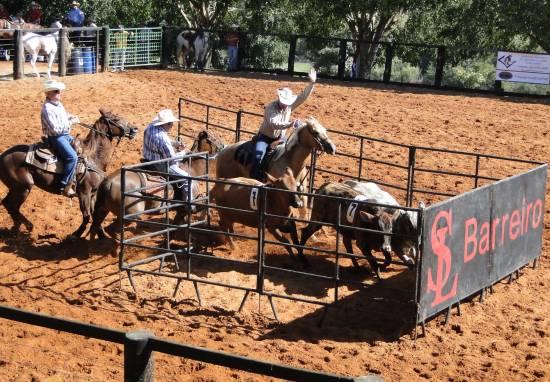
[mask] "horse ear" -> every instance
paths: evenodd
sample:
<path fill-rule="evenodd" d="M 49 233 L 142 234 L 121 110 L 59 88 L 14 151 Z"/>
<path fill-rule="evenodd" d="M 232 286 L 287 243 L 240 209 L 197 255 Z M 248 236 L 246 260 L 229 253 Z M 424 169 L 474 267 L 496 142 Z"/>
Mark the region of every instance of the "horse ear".
<path fill-rule="evenodd" d="M 277 180 L 277 178 L 273 177 L 271 174 L 267 173 L 266 172 L 267 183 L 270 183 L 271 184 L 276 182 Z"/>
<path fill-rule="evenodd" d="M 112 114 L 110 110 L 105 108 L 100 108 L 99 111 L 102 116 L 106 117 Z"/>
<path fill-rule="evenodd" d="M 375 220 L 376 216 L 369 213 L 365 211 L 360 211 L 359 215 L 362 221 L 368 224 L 368 223 L 372 223 Z"/>
<path fill-rule="evenodd" d="M 204 139 L 208 137 L 208 132 L 205 130 L 203 130 L 199 133 L 198 138 L 200 140 Z"/>

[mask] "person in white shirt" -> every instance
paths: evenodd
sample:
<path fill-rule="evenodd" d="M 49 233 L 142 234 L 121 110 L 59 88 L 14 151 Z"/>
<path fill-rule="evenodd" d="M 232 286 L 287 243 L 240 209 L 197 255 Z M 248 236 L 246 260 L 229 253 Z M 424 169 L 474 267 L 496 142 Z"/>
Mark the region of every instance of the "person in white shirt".
<path fill-rule="evenodd" d="M 250 176 L 255 179 L 262 181 L 264 176 L 261 170 L 261 163 L 270 144 L 279 139 L 284 138 L 286 129 L 299 126 L 300 120 L 291 120 L 291 112 L 303 103 L 310 95 L 313 90 L 314 84 L 316 81 L 316 71 L 312 68 L 308 75 L 310 82 L 304 90 L 298 95 L 294 95 L 291 89 L 287 88 L 277 89 L 278 99 L 266 105 L 265 109 L 264 118 L 259 130 L 255 144 L 255 148 L 254 155 L 255 161 L 252 167 Z"/>
<path fill-rule="evenodd" d="M 63 83 L 53 80 L 44 81 L 44 92 L 46 97 L 41 110 L 41 123 L 43 135 L 46 136 L 49 144 L 64 164 L 64 172 L 59 184 L 59 192 L 65 196 L 70 197 L 75 195 L 72 185 L 78 159 L 77 153 L 71 144 L 73 139 L 70 133 L 72 125 L 80 122 L 78 117 L 67 113 L 61 101 L 61 92 L 66 88 Z"/>

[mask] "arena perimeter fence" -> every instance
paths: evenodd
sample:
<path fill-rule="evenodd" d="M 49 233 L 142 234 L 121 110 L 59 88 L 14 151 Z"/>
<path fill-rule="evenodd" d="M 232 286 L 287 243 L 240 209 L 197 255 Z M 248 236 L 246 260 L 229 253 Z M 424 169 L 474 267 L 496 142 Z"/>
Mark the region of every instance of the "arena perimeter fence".
<path fill-rule="evenodd" d="M 316 67 L 319 77 L 359 83 L 367 82 L 424 87 L 445 90 L 468 91 L 506 95 L 545 97 L 550 95 L 549 85 L 523 84 L 495 80 L 497 50 L 477 49 L 473 47 L 450 47 L 442 45 L 411 43 L 362 41 L 337 37 L 331 38 L 316 36 L 292 35 L 238 31 L 240 38 L 237 71 L 259 72 L 291 75 L 307 75 L 310 67 Z M 227 45 L 224 39 L 229 32 L 222 30 L 208 30 L 210 54 L 206 67 L 210 70 L 227 70 L 228 66 Z M 166 68 L 178 64 L 175 56 L 177 35 L 183 31 L 195 31 L 192 29 L 173 26 L 163 28 L 163 51 L 162 66 Z M 372 50 L 372 69 L 365 74 L 357 74 L 353 68 L 354 55 L 358 48 Z M 466 55 L 470 59 L 461 59 Z"/>
<path fill-rule="evenodd" d="M 382 184 L 399 194 L 404 205 L 403 209 L 417 212 L 419 226 L 422 230 L 419 238 L 408 238 L 415 242 L 420 254 L 417 260 L 415 294 L 415 323 L 420 324 L 446 310 L 448 318 L 451 307 L 478 293 L 482 299 L 487 288 L 505 278 L 512 280 L 512 275 L 532 260 L 534 267 L 541 252 L 547 165 L 541 162 L 493 155 L 404 144 L 328 129 L 329 136 L 336 144 L 338 161 L 333 161 L 328 154 L 321 158 L 314 150 L 309 167 L 309 198 L 320 183 L 317 175 L 324 177 L 322 181 L 348 178 Z M 178 134 L 194 138 L 196 130 L 205 129 L 214 131 L 227 142 L 238 141 L 254 134 L 263 116 L 257 113 L 220 107 L 180 97 Z M 255 236 L 234 234 L 230 235 L 257 241 L 258 256 L 253 264 L 257 269 L 255 286 L 248 288 L 217 283 L 212 284 L 245 290 L 241 310 L 250 290 L 268 296 L 273 308 L 272 297 L 280 297 L 328 306 L 338 301 L 338 285 L 354 282 L 341 277 L 338 260 L 354 256 L 339 250 L 339 239 L 332 250 L 306 246 L 301 248 L 326 253 L 337 257 L 330 276 L 279 268 L 275 270 L 315 278 L 322 278 L 336 285 L 333 302 L 298 299 L 285 295 L 275 295 L 264 290 L 266 266 L 264 248 L 265 244 L 282 246 L 280 242 L 267 241 L 261 224 Z M 188 262 L 187 275 L 178 277 L 176 292 L 181 280 L 192 281 L 200 299 L 197 283 L 209 281 L 191 277 L 190 259 L 194 256 L 216 261 L 212 256 L 195 252 L 189 239 L 187 248 L 175 252 L 170 247 L 170 238 L 167 234 L 164 246 L 154 248 L 162 254 L 142 260 L 139 264 L 124 261 L 124 239 L 120 259 L 121 270 L 134 271 L 133 266 L 160 259 L 160 267 L 152 274 L 160 274 L 167 256 L 184 255 Z M 150 222 L 164 229 L 146 237 L 175 232 L 182 228 L 186 235 L 213 231 L 200 226 L 211 222 L 193 221 L 191 214 L 187 223 L 181 226 L 169 225 L 168 210 L 191 202 L 187 201 L 177 203 L 164 198 L 165 223 Z M 190 179 L 203 184 L 205 193 L 210 184 L 225 182 L 206 177 Z M 349 144 L 355 142 L 358 152 L 339 152 L 339 143 Z M 426 209 L 412 208 L 413 201 L 417 202 L 423 197 L 432 204 Z M 334 170 L 338 163 L 348 163 L 348 168 L 356 166 L 356 172 Z M 256 212 L 260 223 L 270 216 L 259 208 Z M 138 166 L 128 167 L 122 171 L 146 172 Z M 207 203 L 208 208 L 222 208 L 208 203 L 207 197 L 196 203 Z M 375 156 L 382 156 L 388 151 L 390 160 L 381 160 Z M 404 184 L 391 183 L 388 179 L 402 180 Z M 138 236 L 131 239 L 130 244 L 143 238 Z M 304 220 L 293 218 L 297 223 L 308 223 Z M 164 271 L 162 276 L 175 277 Z M 402 177 L 394 174 L 399 171 L 403 172 Z M 239 263 L 232 258 L 228 262 Z M 176 271 L 180 270 L 176 260 Z"/>
<path fill-rule="evenodd" d="M 256 374 L 293 381 L 330 382 L 379 382 L 383 380 L 375 375 L 361 377 L 349 377 L 288 366 L 231 354 L 226 352 L 213 350 L 179 343 L 158 338 L 149 332 L 145 331 L 126 332 L 114 329 L 27 311 L 21 309 L 0 305 L 0 317 L 10 320 L 78 335 L 99 340 L 120 344 L 124 346 L 124 382 L 152 382 L 154 378 L 154 352 L 161 353 L 212 364 Z"/>
<path fill-rule="evenodd" d="M 24 50 L 22 37 L 27 33 L 37 33 L 43 35 L 59 33 L 58 48 L 55 59 L 56 64 L 51 69 L 60 76 L 82 74 L 92 74 L 99 71 L 120 70 L 129 67 L 136 67 L 159 66 L 161 61 L 162 43 L 162 31 L 160 27 L 153 27 L 118 29 L 112 29 L 108 27 L 82 28 L 47 28 L 28 30 L 11 30 L 13 37 L 0 38 L 0 60 L 13 61 L 13 72 L 0 71 L 0 76 L 6 78 L 20 79 L 31 73 L 31 66 L 24 63 L 30 60 L 30 54 Z M 41 52 L 37 64 L 38 71 L 44 73 L 47 57 Z M 66 37 L 71 44 L 69 53 L 67 45 L 62 43 Z M 0 33 L 8 31 L 0 30 Z"/>

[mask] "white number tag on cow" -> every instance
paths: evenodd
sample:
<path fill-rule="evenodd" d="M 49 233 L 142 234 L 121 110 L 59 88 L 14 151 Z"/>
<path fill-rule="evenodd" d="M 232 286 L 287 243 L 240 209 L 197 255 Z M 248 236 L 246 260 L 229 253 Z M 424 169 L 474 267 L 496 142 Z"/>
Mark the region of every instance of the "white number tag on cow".
<path fill-rule="evenodd" d="M 346 215 L 346 218 L 349 224 L 353 223 L 358 204 L 357 202 L 353 202 L 349 204 Z M 360 201 L 364 201 L 368 198 L 366 196 L 359 194 L 353 199 L 355 200 Z"/>
<path fill-rule="evenodd" d="M 250 208 L 255 211 L 257 210 L 258 204 L 258 199 L 259 189 L 256 187 L 255 187 L 251 189 L 250 196 Z"/>

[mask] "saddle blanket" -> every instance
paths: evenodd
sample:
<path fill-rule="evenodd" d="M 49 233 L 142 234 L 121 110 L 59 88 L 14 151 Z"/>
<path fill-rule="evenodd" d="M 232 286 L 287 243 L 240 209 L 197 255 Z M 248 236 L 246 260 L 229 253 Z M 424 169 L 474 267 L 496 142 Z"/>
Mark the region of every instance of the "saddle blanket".
<path fill-rule="evenodd" d="M 49 173 L 62 174 L 64 171 L 64 165 L 53 153 L 46 144 L 42 143 L 30 145 L 26 155 L 25 162 L 33 166 Z M 83 174 L 86 170 L 86 163 L 80 156 L 76 168 L 76 175 Z"/>
<path fill-rule="evenodd" d="M 166 181 L 166 179 L 160 176 L 143 173 L 139 172 L 137 173 L 140 178 L 142 188 L 147 187 L 151 187 L 141 192 L 145 195 L 150 195 L 160 197 L 164 197 L 164 193 Z M 173 187 L 170 185 L 168 188 L 168 199 L 173 199 Z"/>

